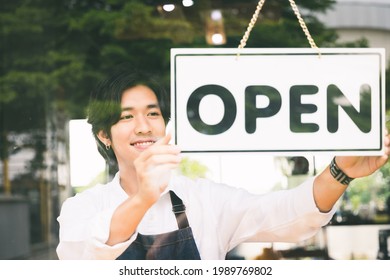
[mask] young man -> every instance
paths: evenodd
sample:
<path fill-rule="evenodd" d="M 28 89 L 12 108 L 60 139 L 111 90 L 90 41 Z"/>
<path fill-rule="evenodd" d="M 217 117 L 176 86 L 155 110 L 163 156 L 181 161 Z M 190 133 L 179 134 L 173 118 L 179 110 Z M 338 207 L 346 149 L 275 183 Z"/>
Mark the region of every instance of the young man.
<path fill-rule="evenodd" d="M 385 140 L 386 154 L 378 157 L 338 157 L 322 172 L 294 189 L 261 195 L 250 194 L 244 190 L 209 181 L 205 179 L 191 180 L 182 176 L 173 176 L 172 172 L 181 162 L 180 148 L 169 144 L 171 136 L 165 132 L 169 111 L 167 95 L 149 77 L 124 71 L 115 74 L 99 85 L 91 97 L 88 118 L 97 141 L 99 150 L 106 160 L 116 162 L 119 170 L 112 181 L 107 184 L 94 187 L 66 200 L 58 220 L 60 224 L 60 242 L 56 251 L 60 259 L 224 259 L 228 251 L 244 241 L 273 242 L 297 242 L 313 236 L 320 228 L 328 223 L 335 211 L 334 205 L 346 189 L 351 179 L 370 175 L 386 163 L 389 152 L 389 137 Z"/>

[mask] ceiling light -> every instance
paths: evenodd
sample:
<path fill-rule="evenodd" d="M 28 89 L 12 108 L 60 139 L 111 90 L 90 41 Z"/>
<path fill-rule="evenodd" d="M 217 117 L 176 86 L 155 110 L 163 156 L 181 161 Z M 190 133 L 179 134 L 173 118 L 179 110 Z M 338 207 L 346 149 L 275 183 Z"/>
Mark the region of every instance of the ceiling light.
<path fill-rule="evenodd" d="M 194 1 L 190 0 L 183 0 L 182 3 L 184 7 L 190 7 L 194 5 Z"/>
<path fill-rule="evenodd" d="M 211 37 L 212 43 L 215 45 L 219 45 L 223 44 L 225 40 L 223 35 L 219 33 L 214 33 Z"/>
<path fill-rule="evenodd" d="M 175 5 L 173 4 L 164 4 L 163 6 L 163 10 L 167 12 L 171 12 L 175 9 Z"/>
<path fill-rule="evenodd" d="M 218 21 L 222 19 L 222 12 L 219 10 L 213 10 L 211 13 L 211 19 L 215 21 Z"/>

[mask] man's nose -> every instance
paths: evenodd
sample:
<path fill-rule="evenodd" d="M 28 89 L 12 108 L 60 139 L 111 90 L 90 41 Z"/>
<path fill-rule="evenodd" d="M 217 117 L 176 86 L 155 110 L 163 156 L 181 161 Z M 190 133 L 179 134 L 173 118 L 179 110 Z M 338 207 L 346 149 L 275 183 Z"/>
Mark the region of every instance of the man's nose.
<path fill-rule="evenodd" d="M 145 134 L 150 132 L 151 131 L 150 128 L 149 120 L 144 116 L 138 116 L 136 119 L 136 123 L 135 130 L 136 134 Z"/>

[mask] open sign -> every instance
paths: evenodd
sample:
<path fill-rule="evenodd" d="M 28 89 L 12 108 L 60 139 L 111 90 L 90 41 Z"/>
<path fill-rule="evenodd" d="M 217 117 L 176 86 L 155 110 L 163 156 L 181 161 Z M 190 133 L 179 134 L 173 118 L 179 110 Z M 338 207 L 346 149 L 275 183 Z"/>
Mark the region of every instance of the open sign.
<path fill-rule="evenodd" d="M 171 49 L 171 83 L 172 120 L 175 131 L 175 143 L 179 145 L 183 152 L 263 152 L 281 154 L 321 153 L 364 155 L 377 155 L 383 153 L 383 143 L 385 120 L 385 101 L 384 78 L 385 72 L 384 49 L 321 49 L 321 56 L 313 49 L 243 49 L 237 57 L 237 49 Z"/>

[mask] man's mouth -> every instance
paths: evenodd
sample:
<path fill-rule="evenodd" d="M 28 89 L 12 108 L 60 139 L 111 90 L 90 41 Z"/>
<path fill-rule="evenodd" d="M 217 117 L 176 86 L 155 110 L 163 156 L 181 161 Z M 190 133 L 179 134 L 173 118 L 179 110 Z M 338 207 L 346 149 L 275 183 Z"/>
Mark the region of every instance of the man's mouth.
<path fill-rule="evenodd" d="M 155 143 L 157 141 L 153 140 L 145 140 L 143 141 L 138 141 L 131 143 L 131 146 L 135 147 L 135 148 L 143 150 L 149 147 Z"/>

